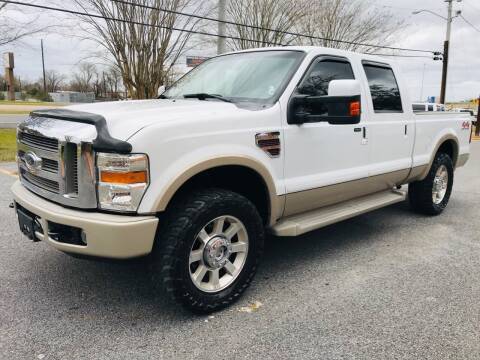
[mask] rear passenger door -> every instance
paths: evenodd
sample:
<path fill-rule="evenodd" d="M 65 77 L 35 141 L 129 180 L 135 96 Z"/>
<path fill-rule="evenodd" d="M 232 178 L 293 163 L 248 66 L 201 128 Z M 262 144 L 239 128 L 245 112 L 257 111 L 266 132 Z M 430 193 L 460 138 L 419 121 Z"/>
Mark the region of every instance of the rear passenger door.
<path fill-rule="evenodd" d="M 411 109 L 406 108 L 406 102 L 402 100 L 401 88 L 390 65 L 375 62 L 363 61 L 362 64 L 369 87 L 369 98 L 368 135 L 370 158 L 369 177 L 377 177 L 386 183 L 386 186 L 393 186 L 407 178 L 412 164 L 412 154 L 414 142 L 415 128 Z"/>

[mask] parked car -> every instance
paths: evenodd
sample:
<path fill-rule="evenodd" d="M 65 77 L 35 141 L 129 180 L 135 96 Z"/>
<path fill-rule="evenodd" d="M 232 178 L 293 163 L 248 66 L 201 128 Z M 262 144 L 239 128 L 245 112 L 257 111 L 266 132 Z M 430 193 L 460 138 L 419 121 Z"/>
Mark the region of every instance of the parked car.
<path fill-rule="evenodd" d="M 433 103 L 413 103 L 412 106 L 414 112 L 420 112 L 439 111 L 445 111 L 445 105 L 441 104 Z"/>
<path fill-rule="evenodd" d="M 156 100 L 102 103 L 33 112 L 18 128 L 18 160 L 20 180 L 12 187 L 20 228 L 32 240 L 45 242 L 58 250 L 78 256 L 123 259 L 150 255 L 152 274 L 158 285 L 179 302 L 196 312 L 210 312 L 227 306 L 239 298 L 252 281 L 263 252 L 265 232 L 280 236 L 296 236 L 406 199 L 407 193 L 399 187 L 409 183 L 408 197 L 415 211 L 431 215 L 440 215 L 449 202 L 455 169 L 464 165 L 469 157 L 470 119 L 462 113 L 435 112 L 414 114 L 408 94 L 408 85 L 394 62 L 380 57 L 318 47 L 283 47 L 251 50 L 223 55 L 208 60 L 183 77 Z"/>

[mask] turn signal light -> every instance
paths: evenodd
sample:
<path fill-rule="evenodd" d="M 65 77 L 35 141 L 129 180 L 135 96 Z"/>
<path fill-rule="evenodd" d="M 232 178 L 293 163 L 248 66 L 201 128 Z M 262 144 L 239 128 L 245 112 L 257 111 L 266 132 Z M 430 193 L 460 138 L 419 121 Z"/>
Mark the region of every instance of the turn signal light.
<path fill-rule="evenodd" d="M 147 171 L 122 172 L 118 172 L 102 171 L 100 174 L 100 181 L 107 183 L 125 184 L 148 183 L 148 176 Z"/>
<path fill-rule="evenodd" d="M 361 106 L 360 101 L 355 101 L 350 103 L 350 107 L 349 112 L 350 116 L 354 117 L 355 116 L 360 116 L 361 112 Z"/>

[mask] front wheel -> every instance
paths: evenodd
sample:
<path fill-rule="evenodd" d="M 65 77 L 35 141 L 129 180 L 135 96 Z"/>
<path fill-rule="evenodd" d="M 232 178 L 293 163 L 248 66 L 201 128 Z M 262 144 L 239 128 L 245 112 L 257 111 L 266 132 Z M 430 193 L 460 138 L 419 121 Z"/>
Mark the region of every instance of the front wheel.
<path fill-rule="evenodd" d="M 154 278 L 174 299 L 193 311 L 203 313 L 215 311 L 227 306 L 237 299 L 249 285 L 254 275 L 263 250 L 264 230 L 261 217 L 253 204 L 246 198 L 236 193 L 220 189 L 210 189 L 199 191 L 176 202 L 168 212 L 159 229 L 153 253 L 152 269 Z"/>
<path fill-rule="evenodd" d="M 438 215 L 445 209 L 449 201 L 452 191 L 454 174 L 453 163 L 449 155 L 442 153 L 438 153 L 435 158 L 431 168 L 427 176 L 424 180 L 409 184 L 409 200 L 411 205 L 415 211 L 429 215 Z"/>

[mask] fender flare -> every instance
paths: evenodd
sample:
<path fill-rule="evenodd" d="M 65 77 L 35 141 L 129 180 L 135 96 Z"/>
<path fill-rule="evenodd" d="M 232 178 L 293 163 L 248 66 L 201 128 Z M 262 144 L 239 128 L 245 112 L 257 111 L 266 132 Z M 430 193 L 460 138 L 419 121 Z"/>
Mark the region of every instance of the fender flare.
<path fill-rule="evenodd" d="M 455 135 L 451 134 L 446 134 L 439 139 L 432 153 L 430 160 L 425 169 L 420 175 L 417 179 L 421 181 L 426 178 L 431 168 L 436 155 L 439 149 L 444 143 L 448 141 L 452 141 L 454 145 L 453 148 L 453 157 L 452 161 L 455 169 L 456 168 L 459 152 L 459 143 L 458 139 Z"/>
<path fill-rule="evenodd" d="M 270 215 L 270 225 L 275 223 L 278 218 L 282 215 L 284 207 L 284 196 L 277 195 L 275 183 L 271 174 L 267 167 L 255 159 L 247 156 L 221 156 L 215 158 L 199 162 L 181 172 L 181 174 L 174 179 L 159 196 L 156 201 L 154 207 L 157 212 L 165 211 L 174 196 L 177 192 L 188 180 L 201 173 L 208 170 L 223 166 L 242 166 L 250 169 L 256 172 L 263 180 L 267 189 L 269 197 Z"/>

